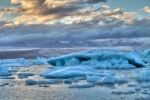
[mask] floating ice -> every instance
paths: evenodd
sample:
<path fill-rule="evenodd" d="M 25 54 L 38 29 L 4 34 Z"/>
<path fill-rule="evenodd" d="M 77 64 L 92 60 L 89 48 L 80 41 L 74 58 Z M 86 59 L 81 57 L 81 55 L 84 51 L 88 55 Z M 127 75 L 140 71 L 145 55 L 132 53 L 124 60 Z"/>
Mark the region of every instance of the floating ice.
<path fill-rule="evenodd" d="M 149 50 L 145 50 L 142 56 L 145 63 L 148 63 L 150 66 L 150 48 Z"/>
<path fill-rule="evenodd" d="M 97 50 L 93 51 L 88 51 L 75 53 L 62 56 L 58 57 L 53 57 L 48 60 L 48 63 L 56 67 L 45 72 L 41 74 L 43 77 L 48 78 L 52 78 L 56 79 L 61 78 L 66 80 L 65 83 L 71 83 L 75 80 L 72 78 L 79 77 L 84 77 L 87 82 L 97 84 L 113 84 L 117 83 L 120 84 L 127 83 L 128 81 L 127 79 L 119 78 L 107 71 L 103 72 L 97 71 L 100 69 L 127 69 L 143 67 L 147 66 L 145 64 L 145 63 L 142 58 L 142 53 L 140 53 L 136 51 L 128 52 L 124 52 L 113 50 Z M 74 87 L 78 87 L 78 85 L 76 86 L 72 86 Z"/>
<path fill-rule="evenodd" d="M 20 66 L 30 66 L 31 64 L 32 63 L 27 60 L 23 58 L 19 58 L 17 59 L 10 59 L 0 60 L 0 64 L 6 66 L 11 66 L 9 67 L 17 66 L 15 67 Z"/>
<path fill-rule="evenodd" d="M 31 79 L 27 79 L 25 82 L 26 85 L 37 85 L 37 82 L 36 81 Z"/>
<path fill-rule="evenodd" d="M 56 79 L 52 80 L 38 80 L 38 81 L 31 79 L 27 79 L 25 82 L 26 85 L 34 85 L 47 84 L 57 84 L 62 83 L 62 80 L 56 80 L 58 79 L 54 80 Z"/>
<path fill-rule="evenodd" d="M 26 59 L 22 58 L 14 59 L 10 59 L 0 60 L 0 65 L 12 67 L 22 67 L 36 65 L 41 65 L 48 64 L 47 61 L 47 59 L 45 58 L 39 58 L 38 56 L 38 58 L 31 60 Z"/>
<path fill-rule="evenodd" d="M 86 77 L 86 75 L 97 75 L 102 76 L 104 75 L 97 72 L 97 71 L 87 66 L 69 66 L 71 67 L 66 67 L 58 69 L 50 70 L 42 74 L 42 76 L 46 77 L 47 78 L 62 78 L 66 79 L 66 78 L 81 77 Z"/>
<path fill-rule="evenodd" d="M 96 86 L 94 84 L 90 83 L 85 83 L 81 84 L 74 84 L 69 86 L 69 88 L 90 88 Z"/>
<path fill-rule="evenodd" d="M 128 90 L 126 91 L 112 91 L 112 94 L 118 95 L 122 95 L 122 94 L 126 95 L 133 94 L 136 92 L 132 90 Z"/>
<path fill-rule="evenodd" d="M 8 67 L 4 66 L 0 66 L 0 76 L 10 76 L 11 74 L 11 73 Z"/>
<path fill-rule="evenodd" d="M 18 78 L 28 78 L 29 76 L 33 76 L 35 74 L 31 73 L 18 73 Z"/>
<path fill-rule="evenodd" d="M 142 55 L 137 52 L 124 52 L 112 50 L 94 50 L 96 51 L 92 51 L 80 52 L 71 54 L 63 56 L 50 58 L 48 61 L 48 63 L 54 66 L 61 67 L 66 66 L 83 65 L 90 66 L 99 69 L 127 69 L 141 67 L 145 67 L 145 62 L 144 64 L 142 57 L 140 56 Z"/>
<path fill-rule="evenodd" d="M 116 78 L 112 75 L 108 75 L 104 77 L 96 83 L 100 84 L 112 84 L 116 83 Z"/>
<path fill-rule="evenodd" d="M 38 57 L 34 60 L 31 60 L 32 64 L 35 65 L 41 65 L 48 64 L 48 63 L 46 58 L 42 58 Z"/>
<path fill-rule="evenodd" d="M 150 70 L 146 70 L 148 69 L 144 70 L 139 73 L 138 72 L 137 79 L 137 80 L 141 82 L 146 81 L 150 81 Z"/>
<path fill-rule="evenodd" d="M 87 81 L 90 82 L 95 83 L 102 78 L 101 76 L 93 75 L 87 75 L 86 78 Z"/>

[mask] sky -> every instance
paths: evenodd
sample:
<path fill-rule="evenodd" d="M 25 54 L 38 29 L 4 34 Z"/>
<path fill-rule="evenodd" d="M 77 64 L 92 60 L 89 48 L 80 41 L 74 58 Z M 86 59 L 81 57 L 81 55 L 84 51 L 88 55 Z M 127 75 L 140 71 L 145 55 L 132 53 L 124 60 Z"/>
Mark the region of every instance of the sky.
<path fill-rule="evenodd" d="M 132 14 L 134 14 L 134 17 L 141 19 L 149 16 L 150 12 L 150 0 L 0 0 L 0 20 L 3 21 L 11 21 L 16 24 L 39 24 L 44 23 L 53 22 L 59 19 L 59 20 L 64 18 L 73 16 L 77 20 L 81 20 L 85 18 L 88 19 L 94 16 L 93 14 L 104 13 L 113 13 L 113 10 L 117 10 L 118 9 L 115 14 L 111 14 L 108 16 L 120 14 L 119 12 L 126 12 L 131 15 Z M 97 11 L 93 11 L 93 9 L 98 9 Z M 88 11 L 89 15 L 85 15 Z M 80 19 L 78 18 L 79 16 L 83 18 Z M 99 14 L 99 17 L 103 15 L 101 14 Z M 36 22 L 33 21 L 37 20 L 36 21 Z"/>
<path fill-rule="evenodd" d="M 29 38 L 30 40 L 34 39 L 35 40 L 41 37 L 40 33 L 44 33 L 43 37 L 50 39 L 57 40 L 61 39 L 63 40 L 67 39 L 68 40 L 80 39 L 81 40 L 85 39 L 108 38 L 134 37 L 150 37 L 150 0 L 0 0 L 0 36 L 4 38 L 0 39 L 1 43 L 4 43 L 1 41 L 9 42 L 20 41 L 25 38 L 26 42 Z"/>

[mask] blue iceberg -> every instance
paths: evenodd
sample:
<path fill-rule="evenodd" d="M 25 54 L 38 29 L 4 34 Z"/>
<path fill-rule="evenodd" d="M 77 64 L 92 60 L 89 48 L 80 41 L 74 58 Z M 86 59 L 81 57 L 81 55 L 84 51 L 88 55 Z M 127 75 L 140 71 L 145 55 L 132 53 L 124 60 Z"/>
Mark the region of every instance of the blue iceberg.
<path fill-rule="evenodd" d="M 3 76 L 10 76 L 11 75 L 11 71 L 8 67 L 4 66 L 0 66 L 0 74 L 1 78 Z"/>
<path fill-rule="evenodd" d="M 144 62 L 150 66 L 150 49 L 146 50 L 143 52 L 143 53 L 142 57 Z"/>
<path fill-rule="evenodd" d="M 46 58 L 42 58 L 38 57 L 35 59 L 28 59 L 22 58 L 12 59 L 8 59 L 0 60 L 0 65 L 11 67 L 25 67 L 35 65 L 41 65 L 48 64 L 47 61 L 47 59 Z"/>
<path fill-rule="evenodd" d="M 43 77 L 50 78 L 63 78 L 64 79 L 78 77 L 86 77 L 86 75 L 93 75 L 104 76 L 104 75 L 100 73 L 96 70 L 87 66 L 69 66 L 71 67 L 66 67 L 57 69 L 49 70 L 41 74 Z"/>
<path fill-rule="evenodd" d="M 144 67 L 146 66 L 141 56 L 141 54 L 135 51 L 133 52 L 123 52 L 115 50 L 96 50 L 94 51 L 88 51 L 75 53 L 62 56 L 58 57 L 53 57 L 48 60 L 48 63 L 54 66 L 61 67 L 73 66 L 80 65 L 90 66 L 95 68 L 98 69 L 128 69 L 135 68 Z"/>

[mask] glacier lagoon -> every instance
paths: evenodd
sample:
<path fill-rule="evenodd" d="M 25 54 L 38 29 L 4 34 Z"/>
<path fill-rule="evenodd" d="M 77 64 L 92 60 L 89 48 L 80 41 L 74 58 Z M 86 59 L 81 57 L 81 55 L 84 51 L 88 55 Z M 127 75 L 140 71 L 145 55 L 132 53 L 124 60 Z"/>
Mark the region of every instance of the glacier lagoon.
<path fill-rule="evenodd" d="M 89 50 L 87 51 L 71 53 L 71 54 L 58 55 L 51 57 L 38 57 L 34 59 L 16 58 L 18 59 L 6 59 L 0 60 L 0 64 L 1 66 L 0 71 L 0 75 L 1 87 L 7 87 L 22 86 L 25 88 L 32 88 L 37 89 L 39 88 L 43 91 L 50 91 L 51 88 L 55 88 L 59 87 L 66 90 L 63 91 L 71 91 L 75 92 L 74 88 L 77 89 L 89 89 L 84 91 L 83 93 L 90 91 L 90 89 L 96 94 L 94 91 L 99 91 L 101 96 L 103 90 L 108 92 L 112 95 L 109 97 L 119 100 L 122 95 L 126 97 L 125 100 L 129 99 L 131 95 L 136 99 L 144 98 L 148 98 L 150 85 L 150 67 L 149 69 L 150 61 L 150 50 L 131 51 L 111 50 Z M 110 100 L 107 98 L 104 100 Z M 92 90 L 96 88 L 96 90 Z M 41 94 L 44 95 L 46 94 Z"/>

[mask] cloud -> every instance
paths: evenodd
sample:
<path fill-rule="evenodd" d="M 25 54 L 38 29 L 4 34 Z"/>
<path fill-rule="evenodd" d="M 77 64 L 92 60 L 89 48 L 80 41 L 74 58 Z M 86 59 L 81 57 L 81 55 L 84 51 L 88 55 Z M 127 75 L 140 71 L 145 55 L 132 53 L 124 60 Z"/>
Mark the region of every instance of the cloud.
<path fill-rule="evenodd" d="M 4 16 L 4 12 L 0 11 L 0 19 Z"/>
<path fill-rule="evenodd" d="M 56 19 L 56 20 L 67 16 L 71 16 L 77 12 L 81 10 L 86 9 L 87 4 L 90 5 L 95 4 L 101 2 L 105 2 L 108 0 L 11 0 L 11 2 L 13 5 L 13 7 L 12 7 L 1 9 L 1 11 L 8 13 L 15 13 L 19 15 L 15 18 L 15 19 L 14 23 L 24 24 L 24 23 L 31 24 L 35 23 L 37 20 L 37 24 L 46 22 L 47 21 L 52 21 Z"/>
<path fill-rule="evenodd" d="M 61 19 L 64 23 L 68 23 L 72 24 L 75 23 L 80 23 L 88 21 L 89 23 L 89 21 L 94 22 L 92 21 L 99 22 L 103 23 L 105 20 L 103 19 L 112 19 L 112 18 L 120 20 L 125 22 L 129 24 L 132 24 L 134 21 L 136 14 L 135 12 L 126 12 L 121 9 L 122 8 L 110 9 L 111 8 L 107 5 L 102 5 L 100 8 L 92 10 L 92 11 L 88 9 L 81 10 L 77 12 L 71 16 L 65 17 L 62 19 Z"/>
<path fill-rule="evenodd" d="M 107 2 L 107 0 L 84 0 L 85 2 L 90 3 L 94 3 L 103 2 Z"/>
<path fill-rule="evenodd" d="M 14 27 L 4 27 L 0 29 L 0 33 L 1 39 L 0 38 L 1 44 L 5 42 L 14 43 L 19 43 L 24 42 L 28 44 L 31 44 L 28 42 L 35 41 L 36 44 L 39 41 L 48 41 L 46 42 L 55 41 L 59 41 L 63 40 L 70 41 L 76 41 L 76 40 L 80 41 L 93 39 L 112 38 L 122 38 L 127 37 L 125 38 L 140 37 L 150 37 L 149 30 L 150 32 L 150 20 L 148 19 L 139 20 L 135 20 L 134 23 L 130 24 L 125 23 L 124 21 L 109 17 L 107 19 L 106 17 L 102 19 L 98 22 L 92 21 L 88 21 L 81 23 L 68 24 L 56 23 L 51 25 L 47 24 L 48 25 L 41 24 L 21 25 Z M 98 24 L 101 22 L 103 22 L 103 24 Z"/>
<path fill-rule="evenodd" d="M 150 13 L 150 7 L 146 6 L 146 8 L 145 6 L 143 10 L 145 11 L 143 12 Z"/>
<path fill-rule="evenodd" d="M 122 8 L 111 9 L 108 5 L 104 5 L 98 4 L 102 2 L 107 2 L 107 0 L 11 0 L 11 4 L 16 4 L 12 7 L 3 9 L 0 10 L 8 13 L 15 13 L 19 15 L 14 18 L 14 22 L 10 24 L 15 24 L 15 26 L 21 24 L 33 24 L 54 23 L 60 21 L 66 23 L 70 23 L 70 24 L 74 23 L 78 23 L 87 21 L 100 20 L 104 18 L 102 17 L 111 17 L 123 20 L 129 23 L 132 23 L 133 18 L 134 20 L 135 13 L 131 12 L 124 12 Z"/>
<path fill-rule="evenodd" d="M 105 16 L 109 16 L 114 15 L 123 14 L 123 12 L 121 8 L 119 8 L 112 10 L 108 9 L 104 10 L 103 13 Z"/>

